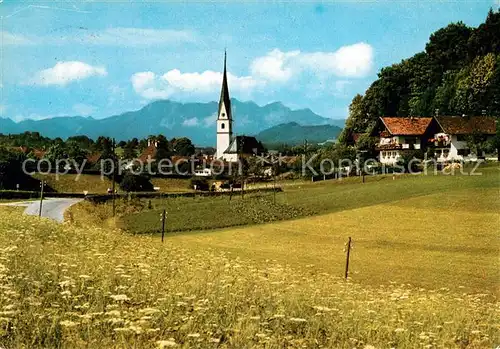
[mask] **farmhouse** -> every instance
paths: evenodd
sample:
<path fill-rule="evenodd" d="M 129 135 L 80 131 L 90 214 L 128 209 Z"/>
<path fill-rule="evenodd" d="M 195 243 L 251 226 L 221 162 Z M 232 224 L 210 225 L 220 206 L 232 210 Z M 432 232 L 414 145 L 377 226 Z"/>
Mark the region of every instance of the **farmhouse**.
<path fill-rule="evenodd" d="M 375 149 L 379 151 L 379 161 L 384 164 L 395 164 L 406 150 L 420 150 L 424 152 L 432 150 L 436 160 L 442 162 L 458 160 L 471 159 L 484 156 L 484 151 L 481 150 L 481 154 L 471 154 L 470 141 L 477 142 L 485 142 L 490 140 L 496 135 L 496 121 L 494 117 L 482 116 L 461 117 L 457 116 L 438 116 L 434 117 L 381 117 L 370 135 L 379 137 L 379 141 Z"/>
<path fill-rule="evenodd" d="M 434 144 L 435 148 L 435 156 L 438 161 L 463 160 L 472 155 L 468 143 L 468 139 L 474 138 L 481 141 L 488 141 L 492 139 L 496 133 L 496 122 L 494 117 L 482 116 L 463 117 L 453 116 L 436 116 L 435 118 L 439 127 L 439 132 L 434 135 L 430 142 Z M 481 154 L 473 154 L 479 158 L 485 156 L 484 151 L 481 150 Z"/>
<path fill-rule="evenodd" d="M 376 150 L 379 151 L 379 161 L 384 164 L 395 164 L 401 157 L 404 151 L 413 150 L 425 150 L 427 142 L 430 136 L 434 134 L 436 127 L 434 119 L 430 117 L 380 117 L 371 135 L 379 137 L 379 142 L 376 147 Z"/>

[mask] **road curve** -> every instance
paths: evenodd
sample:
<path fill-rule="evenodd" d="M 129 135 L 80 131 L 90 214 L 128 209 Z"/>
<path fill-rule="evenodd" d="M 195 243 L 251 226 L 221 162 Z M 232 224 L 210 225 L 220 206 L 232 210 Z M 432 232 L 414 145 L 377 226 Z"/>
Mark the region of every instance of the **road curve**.
<path fill-rule="evenodd" d="M 42 217 L 49 218 L 61 223 L 64 221 L 64 212 L 71 206 L 83 200 L 82 199 L 66 198 L 47 198 L 43 200 L 42 211 Z M 10 203 L 7 205 L 14 206 L 26 206 L 24 214 L 30 215 L 34 215 L 38 216 L 40 211 L 40 201 L 29 201 L 31 202 Z"/>

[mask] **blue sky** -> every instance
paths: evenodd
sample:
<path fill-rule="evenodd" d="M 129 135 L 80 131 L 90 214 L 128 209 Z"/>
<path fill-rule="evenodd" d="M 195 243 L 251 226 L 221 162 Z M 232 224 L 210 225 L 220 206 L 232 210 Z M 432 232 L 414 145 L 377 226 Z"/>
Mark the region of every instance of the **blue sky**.
<path fill-rule="evenodd" d="M 324 117 L 346 118 L 348 105 L 355 94 L 364 92 L 382 67 L 399 61 L 423 50 L 430 34 L 451 22 L 461 21 L 475 27 L 484 20 L 490 7 L 498 8 L 498 0 L 473 2 L 387 1 L 302 2 L 298 3 L 214 2 L 183 3 L 179 2 L 152 2 L 141 3 L 76 1 L 36 2 L 25 3 L 6 0 L 0 3 L 1 27 L 1 59 L 0 114 L 17 121 L 28 118 L 37 119 L 67 115 L 89 115 L 100 118 L 138 109 L 156 99 L 205 102 L 218 99 L 224 50 L 228 52 L 229 87 L 232 97 L 262 104 L 279 101 L 293 108 L 310 108 Z"/>

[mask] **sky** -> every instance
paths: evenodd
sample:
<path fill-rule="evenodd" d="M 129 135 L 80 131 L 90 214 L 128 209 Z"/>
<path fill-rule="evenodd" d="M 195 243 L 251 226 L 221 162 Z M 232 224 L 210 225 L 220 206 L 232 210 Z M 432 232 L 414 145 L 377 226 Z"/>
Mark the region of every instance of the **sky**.
<path fill-rule="evenodd" d="M 430 34 L 452 22 L 461 21 L 470 26 L 476 26 L 483 22 L 490 7 L 498 9 L 500 0 L 476 1 L 425 1 L 259 2 L 181 2 L 55 1 L 51 2 L 0 0 L 0 38 L 1 42 L 0 117 L 19 120 L 79 115 L 100 118 L 138 109 L 155 100 L 168 99 L 183 102 L 218 101 L 222 77 L 224 50 L 227 49 L 230 96 L 243 101 L 251 100 L 260 105 L 278 101 L 293 109 L 308 108 L 325 117 L 347 118 L 350 101 L 358 93 L 363 93 L 376 78 L 381 68 L 423 51 Z"/>

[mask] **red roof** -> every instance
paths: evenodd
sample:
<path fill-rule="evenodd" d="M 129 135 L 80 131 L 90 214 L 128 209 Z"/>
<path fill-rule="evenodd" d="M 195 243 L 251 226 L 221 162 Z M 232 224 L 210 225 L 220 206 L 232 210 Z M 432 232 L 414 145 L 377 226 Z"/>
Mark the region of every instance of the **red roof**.
<path fill-rule="evenodd" d="M 47 152 L 48 151 L 37 149 L 33 149 L 33 153 L 36 158 L 38 159 L 42 159 Z"/>
<path fill-rule="evenodd" d="M 393 135 L 409 135 L 414 136 L 423 135 L 432 121 L 432 117 L 381 117 L 380 119 L 386 127 L 389 132 Z"/>
<path fill-rule="evenodd" d="M 437 116 L 436 119 L 441 127 L 445 133 L 452 134 L 471 134 L 477 132 L 484 134 L 489 134 L 491 135 L 496 133 L 496 122 L 495 117 L 487 116 L 474 116 L 470 117 L 448 116 Z"/>
<path fill-rule="evenodd" d="M 96 153 L 91 154 L 87 156 L 87 162 L 91 164 L 95 164 L 99 161 L 101 157 L 101 153 L 100 152 L 96 152 Z"/>
<path fill-rule="evenodd" d="M 157 150 L 156 146 L 152 144 L 145 149 L 144 150 L 138 158 L 141 162 L 145 163 L 154 159 L 156 155 Z"/>

